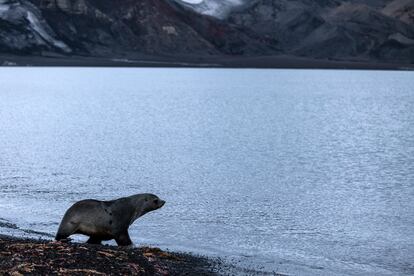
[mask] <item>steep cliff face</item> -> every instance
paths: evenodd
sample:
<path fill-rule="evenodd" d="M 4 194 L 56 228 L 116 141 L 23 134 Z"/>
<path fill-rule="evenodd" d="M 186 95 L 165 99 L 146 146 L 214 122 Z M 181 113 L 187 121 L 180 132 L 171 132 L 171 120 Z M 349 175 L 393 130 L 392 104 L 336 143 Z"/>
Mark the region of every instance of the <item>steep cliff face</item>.
<path fill-rule="evenodd" d="M 7 0 L 0 0 L 0 51 L 5 52 L 29 54 L 38 54 L 44 51 L 52 51 L 66 54 L 71 53 L 72 50 L 63 42 L 59 38 L 42 16 L 41 12 L 33 5 L 29 1 Z"/>

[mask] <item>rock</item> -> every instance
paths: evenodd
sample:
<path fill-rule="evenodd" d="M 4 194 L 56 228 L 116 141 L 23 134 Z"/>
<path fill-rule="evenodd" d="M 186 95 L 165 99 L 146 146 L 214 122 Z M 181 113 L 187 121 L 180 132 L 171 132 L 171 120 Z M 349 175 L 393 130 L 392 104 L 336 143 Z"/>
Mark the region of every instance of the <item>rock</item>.
<path fill-rule="evenodd" d="M 41 9 L 60 10 L 67 13 L 74 14 L 86 14 L 87 12 L 87 6 L 85 0 L 41 0 L 39 4 L 39 5 Z"/>
<path fill-rule="evenodd" d="M 411 25 L 414 25 L 414 1 L 410 0 L 396 0 L 392 1 L 382 9 L 382 12 L 386 15 L 397 19 Z"/>

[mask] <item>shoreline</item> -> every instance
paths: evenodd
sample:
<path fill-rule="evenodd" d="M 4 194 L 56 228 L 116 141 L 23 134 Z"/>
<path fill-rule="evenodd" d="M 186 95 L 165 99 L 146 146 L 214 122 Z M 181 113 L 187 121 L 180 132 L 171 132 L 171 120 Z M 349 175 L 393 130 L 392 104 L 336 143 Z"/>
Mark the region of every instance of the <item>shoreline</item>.
<path fill-rule="evenodd" d="M 231 261 L 216 257 L 205 256 L 188 252 L 175 252 L 154 247 L 146 246 L 122 247 L 110 245 L 96 245 L 84 243 L 65 243 L 52 240 L 19 237 L 0 234 L 0 275 L 157 275 L 198 275 L 202 276 L 225 275 L 262 275 L 287 276 L 275 271 L 263 271 L 238 265 Z"/>
<path fill-rule="evenodd" d="M 313 59 L 309 58 L 290 56 L 271 56 L 249 57 L 215 56 L 185 56 L 175 57 L 145 56 L 133 58 L 110 58 L 75 56 L 28 56 L 8 55 L 0 54 L 0 67 L 101 67 L 150 68 L 217 68 L 240 69 L 326 69 L 349 70 L 387 70 L 410 71 L 414 71 L 414 64 L 390 63 L 362 61 L 352 61 Z"/>
<path fill-rule="evenodd" d="M 194 255 L 187 253 L 180 253 L 165 251 L 158 248 L 146 247 L 122 247 L 103 245 L 95 245 L 76 243 L 64 243 L 47 240 L 40 240 L 22 238 L 0 235 L 0 275 L 21 275 L 25 274 L 46 275 L 52 274 L 67 275 L 143 275 L 220 275 L 220 266 L 221 260 Z"/>

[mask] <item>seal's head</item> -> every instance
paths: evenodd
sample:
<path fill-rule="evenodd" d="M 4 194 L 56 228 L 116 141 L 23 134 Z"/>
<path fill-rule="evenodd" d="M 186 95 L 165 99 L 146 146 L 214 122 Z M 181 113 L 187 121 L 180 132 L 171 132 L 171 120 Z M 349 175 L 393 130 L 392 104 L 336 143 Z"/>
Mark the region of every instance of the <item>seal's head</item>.
<path fill-rule="evenodd" d="M 162 207 L 165 203 L 165 201 L 158 198 L 158 196 L 152 194 L 148 194 L 145 198 L 145 208 L 147 211 L 151 211 L 156 210 Z"/>
<path fill-rule="evenodd" d="M 133 203 L 136 207 L 136 211 L 138 212 L 140 216 L 144 214 L 158 209 L 162 207 L 165 203 L 165 201 L 160 199 L 159 197 L 153 194 L 136 194 L 138 195 L 131 196 Z"/>
<path fill-rule="evenodd" d="M 160 199 L 157 195 L 151 194 L 138 194 L 131 196 L 128 198 L 132 204 L 135 208 L 135 210 L 133 218 L 131 221 L 131 223 L 138 218 L 147 213 L 158 209 L 162 207 L 165 203 L 165 201 Z"/>

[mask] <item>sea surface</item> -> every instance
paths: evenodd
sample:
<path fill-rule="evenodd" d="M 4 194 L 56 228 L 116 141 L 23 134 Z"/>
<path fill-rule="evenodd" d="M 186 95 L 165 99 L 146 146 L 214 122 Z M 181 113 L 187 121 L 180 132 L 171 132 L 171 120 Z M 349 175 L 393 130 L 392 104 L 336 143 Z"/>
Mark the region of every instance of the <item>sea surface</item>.
<path fill-rule="evenodd" d="M 325 70 L 135 69 L 107 68 L 4 68 L 0 69 L 0 233 L 18 236 L 52 239 L 65 210 L 78 200 L 89 198 L 108 200 L 137 193 L 151 192 L 168 201 L 164 207 L 137 220 L 129 229 L 135 245 L 150 245 L 168 249 L 221 257 L 239 267 L 262 273 L 275 272 L 291 275 L 414 275 L 414 72 Z M 76 240 L 85 241 L 80 235 Z"/>

